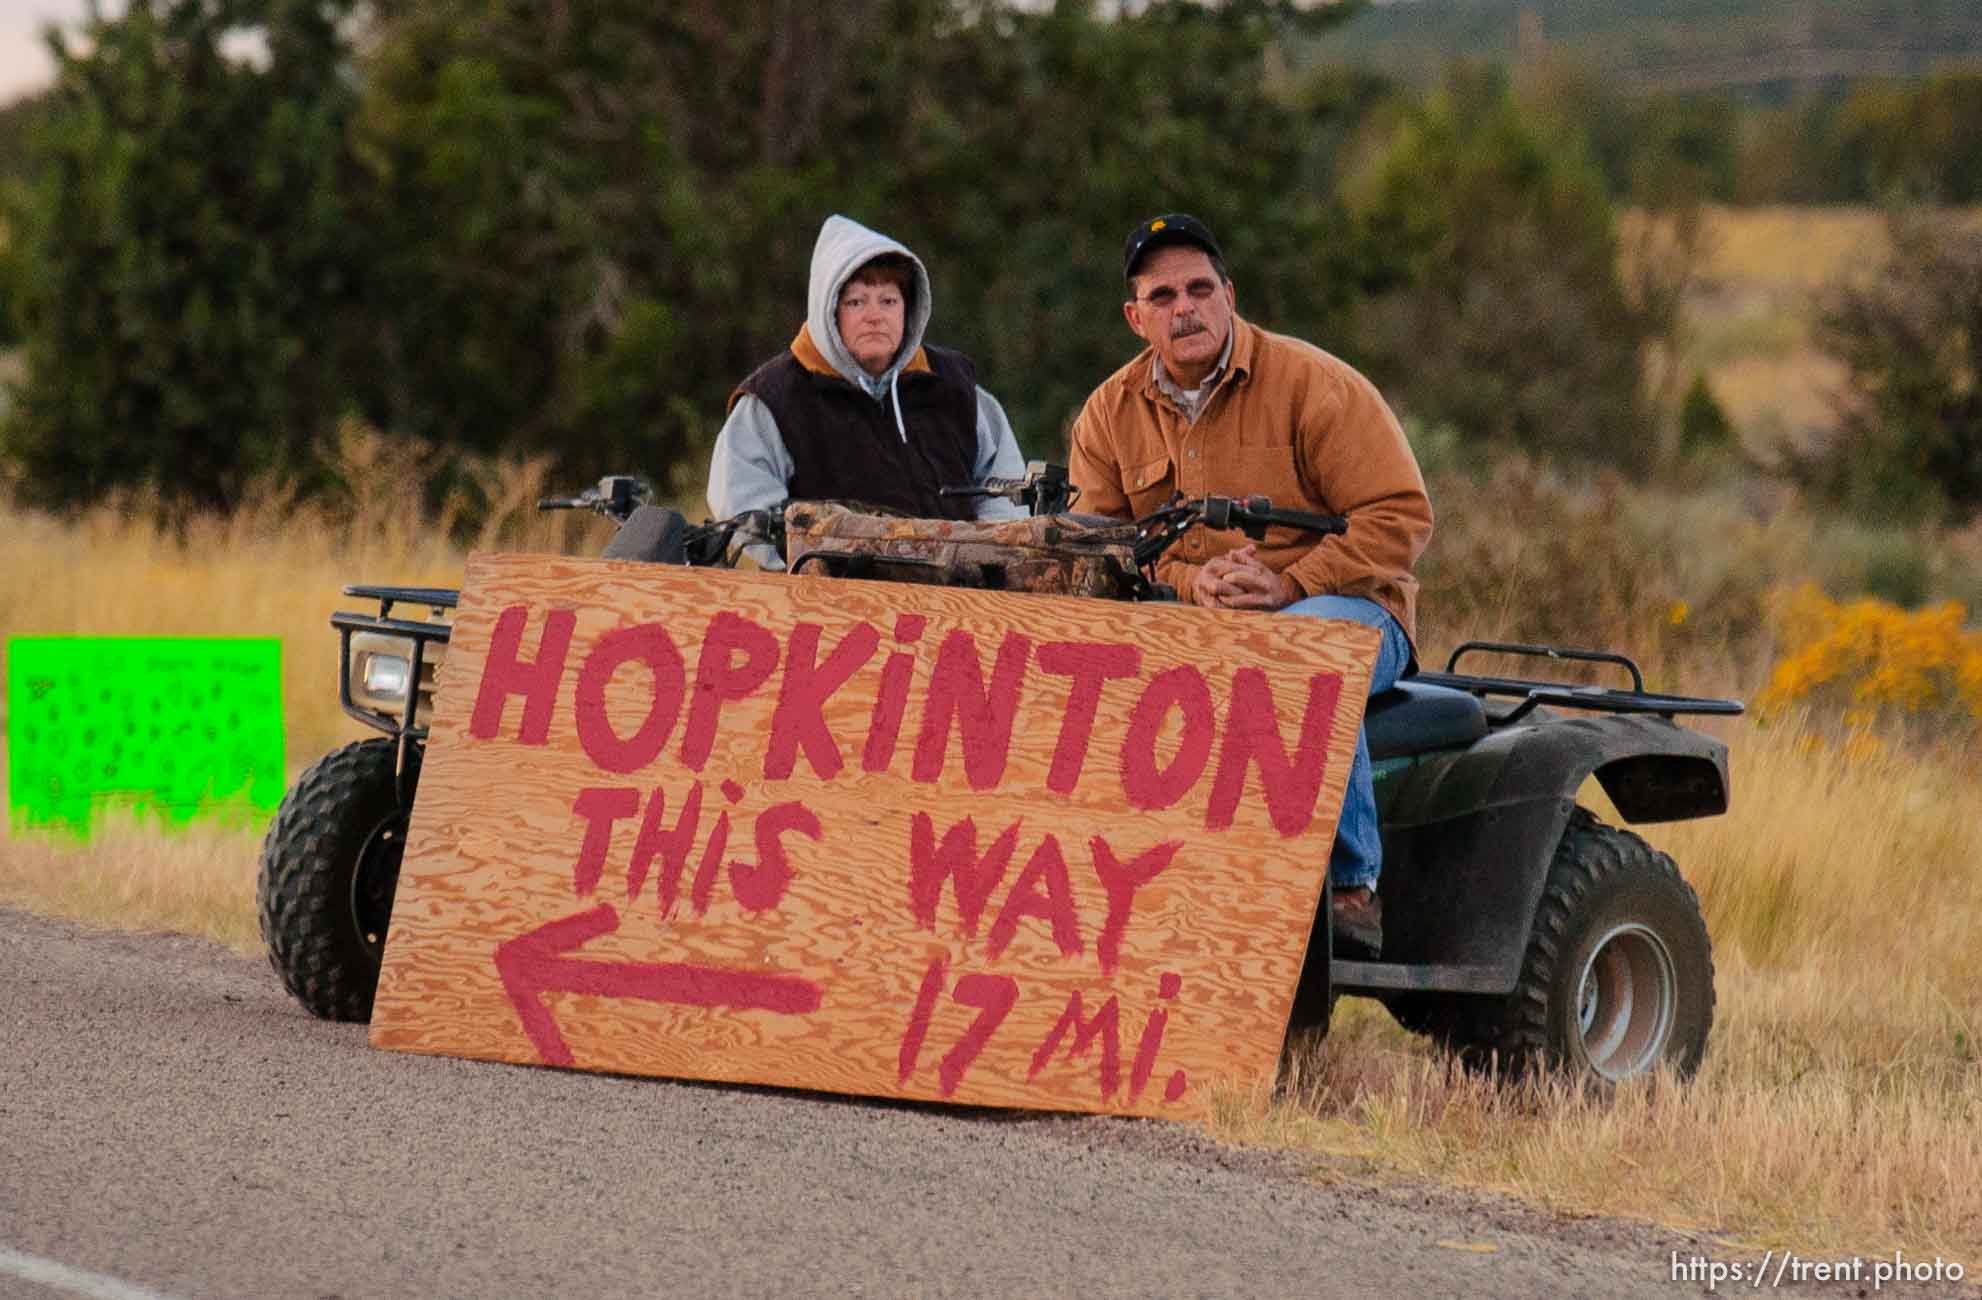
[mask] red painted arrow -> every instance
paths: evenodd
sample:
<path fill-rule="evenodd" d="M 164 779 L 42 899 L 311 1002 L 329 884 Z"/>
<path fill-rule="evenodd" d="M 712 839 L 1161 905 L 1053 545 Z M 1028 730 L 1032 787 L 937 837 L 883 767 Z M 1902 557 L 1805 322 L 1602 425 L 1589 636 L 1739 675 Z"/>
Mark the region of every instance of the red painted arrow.
<path fill-rule="evenodd" d="M 499 945 L 493 958 L 515 1011 L 544 1062 L 565 1067 L 574 1064 L 569 1047 L 539 995 L 548 992 L 585 993 L 608 997 L 637 998 L 655 1002 L 803 1015 L 817 1010 L 821 1004 L 820 986 L 799 977 L 740 972 L 717 967 L 681 963 L 648 964 L 613 961 L 585 961 L 566 956 L 592 939 L 618 929 L 619 919 L 612 906 L 603 904 L 588 911 L 551 922 Z"/>

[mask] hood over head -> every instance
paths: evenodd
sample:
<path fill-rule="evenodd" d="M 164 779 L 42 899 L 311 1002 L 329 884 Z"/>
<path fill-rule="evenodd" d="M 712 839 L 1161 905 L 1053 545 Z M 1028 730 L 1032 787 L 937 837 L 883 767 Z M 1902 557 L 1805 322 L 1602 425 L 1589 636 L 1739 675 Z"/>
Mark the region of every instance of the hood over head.
<path fill-rule="evenodd" d="M 814 247 L 808 292 L 807 330 L 815 347 L 843 378 L 877 395 L 917 353 L 932 312 L 931 282 L 922 261 L 905 245 L 836 213 L 824 221 Z M 878 378 L 867 373 L 846 347 L 837 328 L 837 305 L 840 292 L 855 270 L 875 257 L 890 253 L 905 256 L 913 266 L 914 282 L 901 345 L 887 372 Z"/>

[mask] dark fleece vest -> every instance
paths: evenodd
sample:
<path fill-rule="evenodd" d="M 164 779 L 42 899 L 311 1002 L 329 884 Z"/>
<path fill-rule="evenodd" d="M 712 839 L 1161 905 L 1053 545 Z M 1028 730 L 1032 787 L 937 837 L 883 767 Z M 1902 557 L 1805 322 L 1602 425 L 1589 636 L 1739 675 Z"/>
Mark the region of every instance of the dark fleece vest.
<path fill-rule="evenodd" d="M 878 400 L 838 375 L 822 375 L 806 369 L 789 350 L 752 373 L 738 388 L 762 401 L 770 411 L 795 466 L 788 487 L 792 500 L 832 500 L 886 507 L 920 518 L 974 519 L 977 499 L 939 497 L 939 487 L 972 485 L 977 454 L 975 365 L 960 352 L 924 345 L 930 371 L 904 371 L 897 386 L 907 441 L 896 430 L 893 398 Z"/>

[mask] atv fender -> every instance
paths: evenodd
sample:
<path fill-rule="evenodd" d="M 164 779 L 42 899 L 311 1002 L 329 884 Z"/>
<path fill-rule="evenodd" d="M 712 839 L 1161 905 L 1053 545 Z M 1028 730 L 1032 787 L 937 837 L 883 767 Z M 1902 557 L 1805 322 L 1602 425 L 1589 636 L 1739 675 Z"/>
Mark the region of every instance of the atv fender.
<path fill-rule="evenodd" d="M 1427 756 L 1404 773 L 1383 825 L 1384 864 L 1380 883 L 1385 919 L 1384 962 L 1472 967 L 1476 993 L 1504 993 L 1514 990 L 1551 859 L 1586 779 L 1594 773 L 1627 822 L 1664 821 L 1719 814 L 1728 808 L 1726 746 L 1661 717 L 1639 714 L 1555 717 L 1536 715 L 1533 722 L 1498 730 L 1464 750 Z"/>

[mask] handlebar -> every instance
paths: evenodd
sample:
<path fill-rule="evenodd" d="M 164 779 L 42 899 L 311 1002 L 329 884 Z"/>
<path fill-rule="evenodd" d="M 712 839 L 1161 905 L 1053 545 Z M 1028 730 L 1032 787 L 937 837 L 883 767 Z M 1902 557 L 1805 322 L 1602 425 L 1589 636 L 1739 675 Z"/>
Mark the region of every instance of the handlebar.
<path fill-rule="evenodd" d="M 1217 530 L 1238 530 L 1254 540 L 1263 540 L 1269 527 L 1281 526 L 1327 536 L 1347 532 L 1348 522 L 1344 517 L 1277 508 L 1264 494 L 1239 498 L 1214 496 L 1191 500 L 1177 500 L 1137 521 L 1138 535 L 1135 551 L 1138 566 L 1149 567 L 1193 526 L 1205 526 Z"/>
<path fill-rule="evenodd" d="M 1277 525 L 1330 535 L 1346 532 L 1347 520 L 1341 516 L 1320 514 L 1276 508 L 1267 496 L 1253 495 L 1244 498 L 1208 497 L 1203 499 L 1204 524 L 1216 530 L 1238 529 L 1255 538 L 1263 538 L 1266 527 Z"/>
<path fill-rule="evenodd" d="M 784 518 L 781 510 L 756 509 L 726 519 L 708 521 L 700 525 L 690 525 L 685 529 L 684 542 L 687 564 L 698 567 L 727 566 L 733 559 L 732 547 L 762 542 L 783 554 L 785 537 Z"/>
<path fill-rule="evenodd" d="M 1134 559 L 1148 590 L 1154 590 L 1153 564 L 1192 527 L 1239 531 L 1260 541 L 1273 526 L 1326 536 L 1348 531 L 1345 517 L 1278 508 L 1264 494 L 1239 497 L 1173 498 L 1169 504 L 1135 521 Z M 784 518 L 782 509 L 759 509 L 679 530 L 685 562 L 701 567 L 733 562 L 735 546 L 759 542 L 784 550 Z M 967 487 L 944 487 L 939 490 L 944 497 L 998 496 L 1026 505 L 1033 516 L 1064 514 L 1078 495 L 1065 466 L 1034 460 L 1020 479 L 991 478 Z M 647 482 L 632 475 L 610 475 L 575 496 L 541 498 L 537 504 L 539 510 L 588 509 L 624 524 L 653 495 Z"/>
<path fill-rule="evenodd" d="M 952 498 L 999 497 L 1026 507 L 1029 514 L 1036 516 L 1065 513 L 1079 496 L 1079 489 L 1070 483 L 1067 466 L 1041 461 L 1028 462 L 1025 474 L 1019 478 L 990 477 L 970 486 L 939 487 L 939 496 Z"/>
<path fill-rule="evenodd" d="M 601 478 L 596 486 L 586 489 L 577 496 L 540 498 L 536 504 L 538 510 L 588 509 L 623 524 L 639 506 L 647 503 L 652 498 L 652 489 L 645 480 L 629 475 L 610 475 Z"/>

